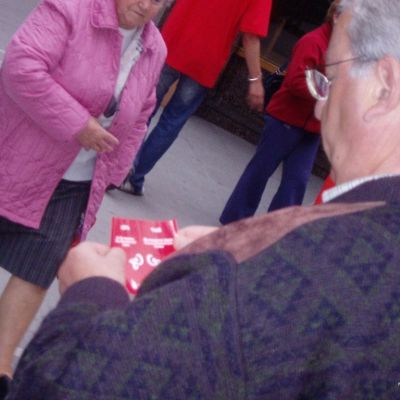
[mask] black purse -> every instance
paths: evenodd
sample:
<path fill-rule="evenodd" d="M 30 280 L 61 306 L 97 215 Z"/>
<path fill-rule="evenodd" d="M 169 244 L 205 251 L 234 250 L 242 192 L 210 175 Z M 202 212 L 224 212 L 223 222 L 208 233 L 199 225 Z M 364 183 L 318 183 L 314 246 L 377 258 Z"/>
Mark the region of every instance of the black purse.
<path fill-rule="evenodd" d="M 279 67 L 272 73 L 266 76 L 263 83 L 264 85 L 265 95 L 264 99 L 265 103 L 265 107 L 267 106 L 271 99 L 274 94 L 278 91 L 282 84 L 287 72 L 288 62 L 286 62 Z"/>

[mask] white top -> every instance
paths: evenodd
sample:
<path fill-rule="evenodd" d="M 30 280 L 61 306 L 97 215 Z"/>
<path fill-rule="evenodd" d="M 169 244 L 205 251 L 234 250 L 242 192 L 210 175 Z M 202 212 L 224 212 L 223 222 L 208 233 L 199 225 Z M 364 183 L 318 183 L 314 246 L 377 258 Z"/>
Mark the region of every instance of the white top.
<path fill-rule="evenodd" d="M 137 61 L 141 53 L 142 49 L 140 37 L 142 32 L 142 28 L 130 30 L 119 28 L 119 32 L 121 33 L 123 39 L 121 49 L 121 59 L 119 72 L 114 93 L 114 97 L 119 101 L 120 95 L 127 80 L 129 73 L 133 66 Z M 86 150 L 82 148 L 62 178 L 71 181 L 91 181 L 93 177 L 97 153 L 95 150 Z M 106 129 L 110 127 L 115 114 L 112 116 L 107 118 L 102 114 L 96 119 L 102 127 Z"/>

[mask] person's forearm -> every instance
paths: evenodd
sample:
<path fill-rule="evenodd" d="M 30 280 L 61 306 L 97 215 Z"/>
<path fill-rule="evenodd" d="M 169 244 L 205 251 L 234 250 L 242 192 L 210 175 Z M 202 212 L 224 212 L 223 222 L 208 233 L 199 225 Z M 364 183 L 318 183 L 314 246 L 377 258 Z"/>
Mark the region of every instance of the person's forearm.
<path fill-rule="evenodd" d="M 264 103 L 264 91 L 260 61 L 260 40 L 258 36 L 244 32 L 242 39 L 246 62 L 249 74 L 248 81 L 248 92 L 247 101 L 250 108 L 258 111 L 262 111 Z"/>
<path fill-rule="evenodd" d="M 245 58 L 250 78 L 254 78 L 259 77 L 261 73 L 260 58 L 260 40 L 258 36 L 248 33 L 243 33 L 242 41 L 244 50 Z"/>

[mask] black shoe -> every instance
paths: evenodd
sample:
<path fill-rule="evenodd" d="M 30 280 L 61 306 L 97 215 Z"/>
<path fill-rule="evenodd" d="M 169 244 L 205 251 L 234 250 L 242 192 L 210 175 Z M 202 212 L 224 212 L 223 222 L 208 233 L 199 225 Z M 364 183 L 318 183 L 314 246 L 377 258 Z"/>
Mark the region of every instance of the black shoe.
<path fill-rule="evenodd" d="M 107 186 L 106 191 L 107 192 L 109 192 L 113 190 L 117 189 L 119 188 L 115 185 L 111 184 Z"/>
<path fill-rule="evenodd" d="M 132 185 L 128 178 L 124 180 L 124 181 L 117 189 L 123 192 L 137 196 L 143 196 L 144 194 L 144 188 L 143 186 L 139 187 L 135 186 Z"/>
<path fill-rule="evenodd" d="M 0 400 L 5 400 L 8 394 L 12 380 L 8 375 L 2 374 L 4 375 L 0 375 Z"/>

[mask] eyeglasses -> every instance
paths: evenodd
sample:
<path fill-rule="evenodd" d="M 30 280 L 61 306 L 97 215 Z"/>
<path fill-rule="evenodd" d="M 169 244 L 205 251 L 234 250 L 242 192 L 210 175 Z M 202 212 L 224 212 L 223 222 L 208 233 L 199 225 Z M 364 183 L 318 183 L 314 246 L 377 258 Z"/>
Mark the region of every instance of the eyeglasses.
<path fill-rule="evenodd" d="M 319 67 L 312 69 L 306 69 L 305 72 L 307 86 L 310 93 L 315 100 L 323 101 L 327 99 L 329 95 L 329 91 L 332 81 L 323 74 L 317 68 L 326 67 L 336 65 L 361 59 L 361 56 L 351 58 L 339 61 L 336 62 L 318 66 Z M 361 60 L 365 62 L 369 60 Z"/>

